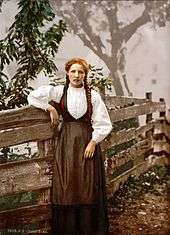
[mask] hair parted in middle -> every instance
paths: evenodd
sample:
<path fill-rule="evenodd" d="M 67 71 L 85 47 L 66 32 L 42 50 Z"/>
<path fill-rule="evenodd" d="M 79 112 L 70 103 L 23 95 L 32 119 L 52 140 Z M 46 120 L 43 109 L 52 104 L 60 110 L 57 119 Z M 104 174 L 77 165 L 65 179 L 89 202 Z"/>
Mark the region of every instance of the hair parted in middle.
<path fill-rule="evenodd" d="M 73 64 L 78 64 L 82 65 L 84 71 L 86 75 L 87 75 L 90 68 L 90 64 L 86 63 L 88 62 L 81 58 L 73 58 L 69 60 L 65 63 L 65 71 L 68 72 L 70 68 Z"/>
<path fill-rule="evenodd" d="M 88 114 L 89 118 L 91 118 L 92 112 L 91 94 L 91 90 L 87 81 L 87 76 L 90 69 L 90 64 L 87 63 L 87 61 L 81 58 L 73 58 L 69 60 L 65 63 L 65 71 L 68 72 L 70 68 L 73 64 L 78 64 L 82 65 L 83 69 L 85 73 L 84 82 L 84 88 L 86 92 L 87 104 Z M 66 73 L 66 83 L 65 85 L 67 91 L 69 84 L 69 81 L 70 83 L 68 75 Z"/>

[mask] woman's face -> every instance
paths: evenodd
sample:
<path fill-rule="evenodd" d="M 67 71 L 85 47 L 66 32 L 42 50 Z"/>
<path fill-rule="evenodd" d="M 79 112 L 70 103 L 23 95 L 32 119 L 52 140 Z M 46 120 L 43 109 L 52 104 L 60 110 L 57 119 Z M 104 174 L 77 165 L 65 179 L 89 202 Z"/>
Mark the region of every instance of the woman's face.
<path fill-rule="evenodd" d="M 67 71 L 67 75 L 68 75 L 71 86 L 76 88 L 77 86 L 77 88 L 82 86 L 83 85 L 83 81 L 85 76 L 85 72 L 82 65 L 75 63 L 76 64 L 72 64 L 68 72 Z"/>

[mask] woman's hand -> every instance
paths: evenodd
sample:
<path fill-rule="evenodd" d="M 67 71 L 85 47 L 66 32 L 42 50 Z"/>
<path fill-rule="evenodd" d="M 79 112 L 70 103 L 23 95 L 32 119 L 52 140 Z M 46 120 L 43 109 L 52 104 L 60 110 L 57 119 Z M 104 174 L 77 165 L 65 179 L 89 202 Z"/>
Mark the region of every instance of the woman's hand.
<path fill-rule="evenodd" d="M 87 158 L 92 158 L 94 154 L 96 145 L 96 142 L 92 140 L 91 140 L 87 146 L 84 153 L 84 157 Z"/>
<path fill-rule="evenodd" d="M 59 123 L 59 115 L 57 111 L 53 106 L 49 104 L 47 109 L 50 113 L 50 117 L 52 125 L 58 125 Z"/>

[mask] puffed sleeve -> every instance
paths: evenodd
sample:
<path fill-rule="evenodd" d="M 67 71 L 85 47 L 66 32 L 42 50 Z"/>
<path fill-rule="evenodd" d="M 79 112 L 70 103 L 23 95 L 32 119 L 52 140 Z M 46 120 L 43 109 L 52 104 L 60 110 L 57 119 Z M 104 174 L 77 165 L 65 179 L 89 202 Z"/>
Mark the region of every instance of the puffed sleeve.
<path fill-rule="evenodd" d="M 101 142 L 111 131 L 112 129 L 112 124 L 106 107 L 102 99 L 101 98 L 100 94 L 93 90 L 92 91 L 92 104 L 93 108 L 92 119 L 92 125 L 93 129 L 92 136 L 92 140 L 93 140 L 97 143 Z"/>
<path fill-rule="evenodd" d="M 34 106 L 38 108 L 40 108 L 46 110 L 48 106 L 48 102 L 52 100 L 56 101 L 57 103 L 60 102 L 61 96 L 62 98 L 63 90 L 64 86 L 62 85 L 57 86 L 47 85 L 43 85 L 45 86 L 40 86 L 38 89 L 31 91 L 27 98 L 29 104 Z"/>

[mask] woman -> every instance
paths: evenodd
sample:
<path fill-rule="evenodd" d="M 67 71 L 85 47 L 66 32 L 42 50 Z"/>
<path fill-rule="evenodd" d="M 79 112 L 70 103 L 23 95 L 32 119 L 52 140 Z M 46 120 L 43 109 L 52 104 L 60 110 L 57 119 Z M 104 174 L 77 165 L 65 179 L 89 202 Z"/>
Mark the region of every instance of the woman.
<path fill-rule="evenodd" d="M 57 140 L 53 172 L 53 234 L 71 234 L 101 235 L 108 234 L 108 224 L 105 189 L 104 169 L 104 165 L 99 144 L 109 133 L 112 128 L 111 122 L 106 108 L 99 94 L 95 91 L 90 89 L 87 82 L 87 77 L 89 66 L 87 62 L 80 58 L 74 58 L 65 63 L 66 77 L 66 82 L 65 86 L 61 85 L 57 86 L 44 86 L 40 87 L 36 90 L 32 91 L 28 97 L 29 104 L 42 109 L 49 111 L 52 124 L 58 124 L 59 114 L 63 116 L 63 123 Z M 58 105 L 57 110 L 49 101 L 56 102 Z"/>

